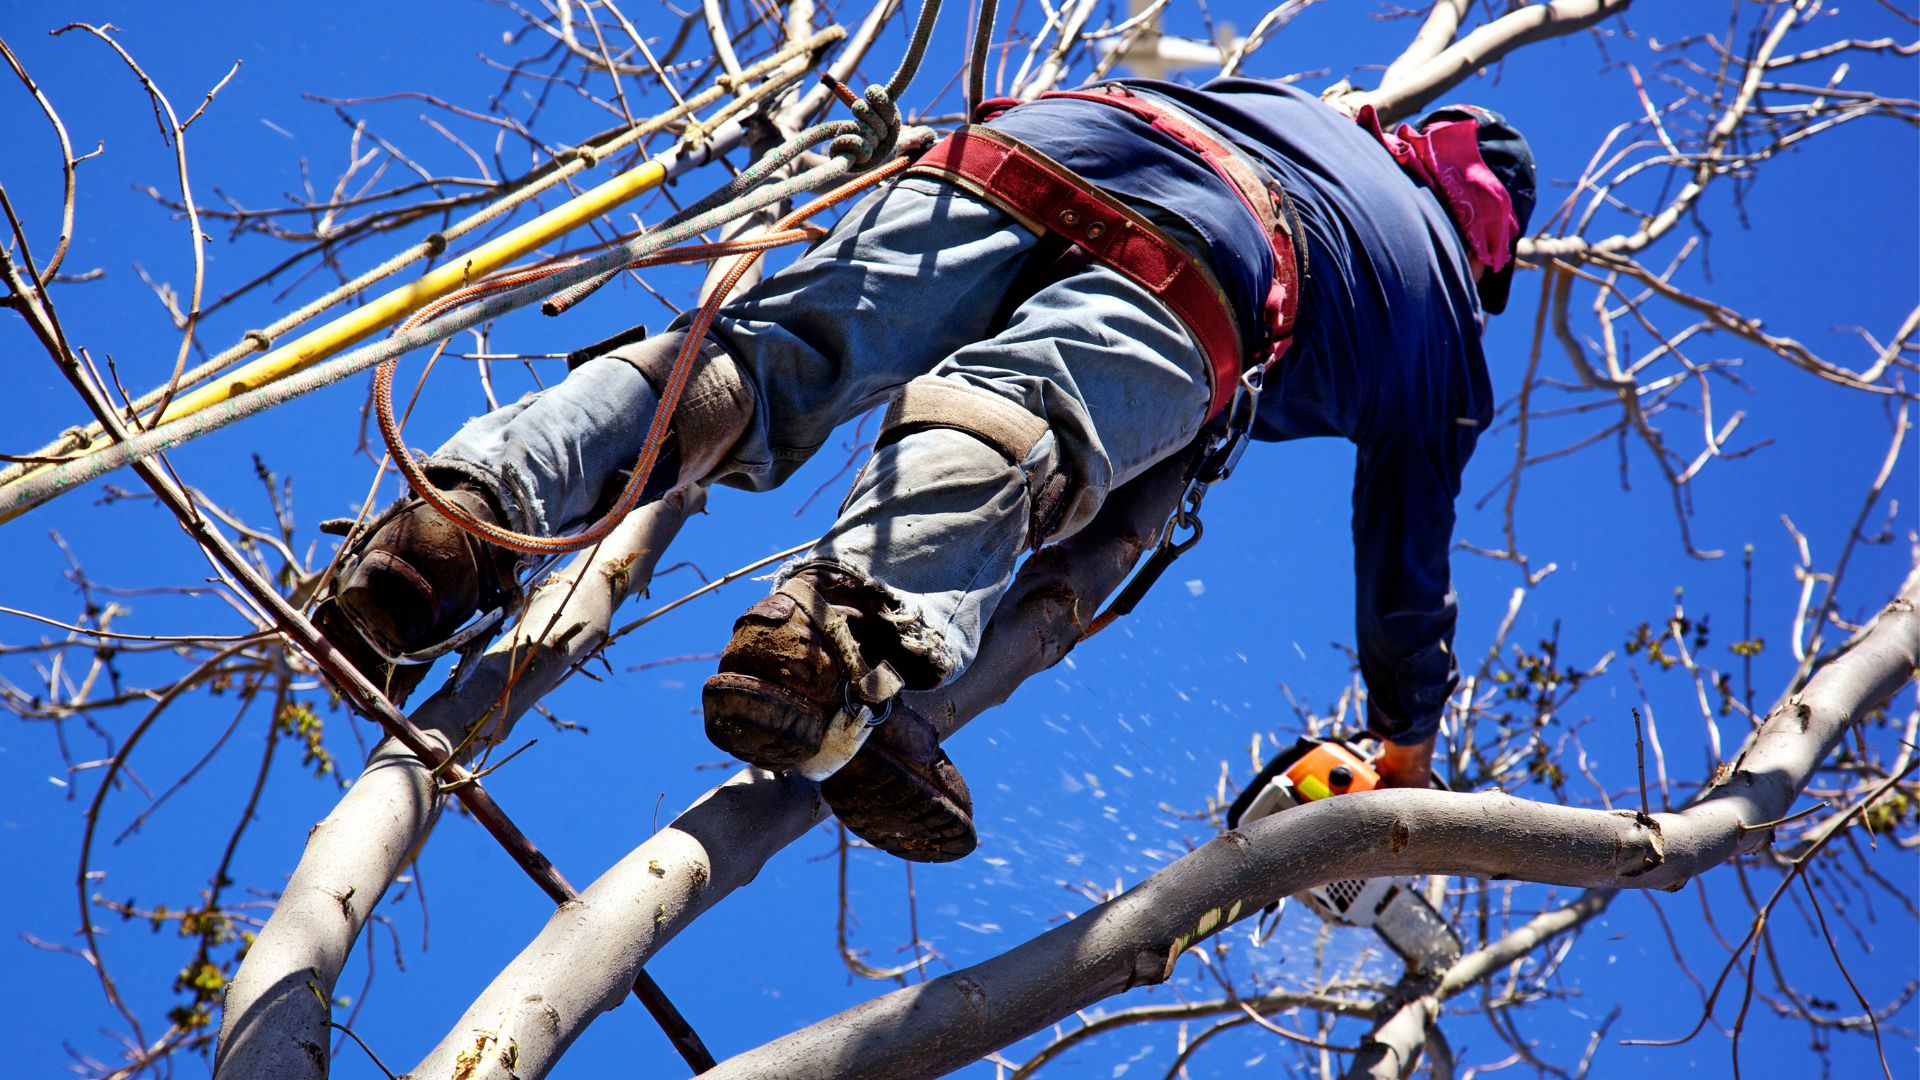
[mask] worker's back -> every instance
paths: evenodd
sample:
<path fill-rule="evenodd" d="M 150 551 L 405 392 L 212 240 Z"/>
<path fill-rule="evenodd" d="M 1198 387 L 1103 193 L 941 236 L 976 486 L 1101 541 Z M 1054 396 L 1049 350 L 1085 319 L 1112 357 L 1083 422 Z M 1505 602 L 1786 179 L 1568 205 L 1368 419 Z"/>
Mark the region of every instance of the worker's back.
<path fill-rule="evenodd" d="M 1463 464 L 1475 430 L 1490 416 L 1491 398 L 1476 322 L 1480 310 L 1464 246 L 1437 197 L 1409 179 L 1370 133 L 1308 94 L 1270 82 L 1225 78 L 1196 89 L 1163 82 L 1127 81 L 1128 88 L 1158 94 L 1212 125 L 1279 179 L 1300 216 L 1303 293 L 1293 348 L 1270 373 L 1255 437 L 1276 439 L 1335 434 L 1363 442 L 1386 438 L 1452 443 L 1465 434 L 1457 464 Z M 1006 112 L 991 122 L 1168 225 L 1198 238 L 1242 322 L 1255 322 L 1272 273 L 1270 248 L 1235 191 L 1199 156 L 1125 111 L 1071 98 L 1044 100 Z"/>
<path fill-rule="evenodd" d="M 1492 392 L 1480 341 L 1481 307 L 1464 244 L 1438 197 L 1409 178 L 1373 134 L 1311 96 L 1274 83 L 1228 78 L 1197 88 L 1130 80 L 1129 90 L 1157 94 L 1211 125 L 1280 181 L 1297 215 L 1302 292 L 1292 348 L 1267 371 L 1254 437 L 1273 440 L 1337 434 L 1359 444 L 1353 496 L 1357 635 L 1375 732 L 1390 735 L 1430 730 L 1458 676 L 1448 642 L 1456 615 L 1447 559 L 1462 471 L 1492 413 Z M 1244 328 L 1256 325 L 1273 271 L 1271 249 L 1239 195 L 1197 154 L 1128 111 L 1076 98 L 1053 98 L 1010 110 L 992 122 L 1203 247 Z"/>

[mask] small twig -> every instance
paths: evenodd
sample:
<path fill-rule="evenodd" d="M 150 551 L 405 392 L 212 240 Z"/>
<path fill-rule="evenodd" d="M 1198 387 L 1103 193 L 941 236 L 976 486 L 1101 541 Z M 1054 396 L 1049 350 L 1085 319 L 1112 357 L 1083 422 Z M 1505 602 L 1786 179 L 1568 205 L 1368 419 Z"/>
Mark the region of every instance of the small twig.
<path fill-rule="evenodd" d="M 1651 820 L 1647 790 L 1645 766 L 1645 750 L 1641 717 L 1638 708 L 1631 708 L 1636 734 L 1636 754 L 1638 773 L 1638 782 L 1640 798 L 1640 821 L 1644 823 Z"/>
<path fill-rule="evenodd" d="M 399 1080 L 395 1073 L 387 1067 L 364 1040 L 347 1025 L 328 1020 L 327 1026 L 343 1033 L 354 1041 L 388 1080 Z"/>

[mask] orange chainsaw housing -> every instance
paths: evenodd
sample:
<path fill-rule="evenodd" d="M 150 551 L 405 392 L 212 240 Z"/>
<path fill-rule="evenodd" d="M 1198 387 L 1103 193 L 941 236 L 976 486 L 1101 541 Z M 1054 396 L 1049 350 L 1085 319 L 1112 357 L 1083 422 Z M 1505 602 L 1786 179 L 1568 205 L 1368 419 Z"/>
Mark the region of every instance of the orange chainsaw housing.
<path fill-rule="evenodd" d="M 1382 785 L 1380 776 L 1365 760 L 1339 742 L 1324 741 L 1315 745 L 1285 770 L 1284 775 L 1300 802 L 1314 801 L 1336 795 L 1372 790 Z"/>

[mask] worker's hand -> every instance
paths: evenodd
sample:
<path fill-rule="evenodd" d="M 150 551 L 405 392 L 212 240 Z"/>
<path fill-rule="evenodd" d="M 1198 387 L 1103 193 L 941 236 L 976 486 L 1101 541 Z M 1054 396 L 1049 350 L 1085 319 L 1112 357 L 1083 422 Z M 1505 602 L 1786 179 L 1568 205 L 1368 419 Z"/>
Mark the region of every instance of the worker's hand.
<path fill-rule="evenodd" d="M 1431 786 L 1432 767 L 1431 762 L 1436 740 L 1431 737 L 1421 743 L 1405 745 L 1382 741 L 1380 754 L 1372 764 L 1380 776 L 1384 787 L 1401 787 L 1424 788 Z"/>

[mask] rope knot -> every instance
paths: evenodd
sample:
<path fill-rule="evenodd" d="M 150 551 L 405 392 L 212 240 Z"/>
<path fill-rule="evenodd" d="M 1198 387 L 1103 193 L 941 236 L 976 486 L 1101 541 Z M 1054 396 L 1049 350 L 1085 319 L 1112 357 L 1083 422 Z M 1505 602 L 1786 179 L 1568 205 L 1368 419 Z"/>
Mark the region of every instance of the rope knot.
<path fill-rule="evenodd" d="M 257 351 L 262 352 L 270 351 L 273 346 L 273 338 L 264 331 L 257 329 L 251 329 L 244 332 L 243 339 L 253 343 Z"/>
<path fill-rule="evenodd" d="M 855 115 L 850 128 L 833 140 L 829 153 L 845 159 L 856 173 L 887 160 L 892 156 L 900 131 L 900 115 L 887 89 L 879 85 L 870 86 L 864 96 L 856 96 L 842 82 L 824 72 L 820 79 Z"/>

